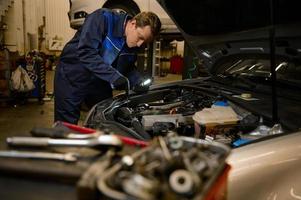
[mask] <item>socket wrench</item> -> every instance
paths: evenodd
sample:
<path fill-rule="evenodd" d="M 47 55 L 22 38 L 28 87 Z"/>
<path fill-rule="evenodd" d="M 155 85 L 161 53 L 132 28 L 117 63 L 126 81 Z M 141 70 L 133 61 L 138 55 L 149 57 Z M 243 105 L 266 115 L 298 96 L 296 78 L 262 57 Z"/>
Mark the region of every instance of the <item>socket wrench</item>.
<path fill-rule="evenodd" d="M 40 152 L 21 151 L 0 151 L 0 157 L 13 158 L 19 158 L 36 159 L 40 159 L 57 160 L 69 162 L 76 162 L 78 158 L 79 154 L 75 153 L 58 153 Z"/>

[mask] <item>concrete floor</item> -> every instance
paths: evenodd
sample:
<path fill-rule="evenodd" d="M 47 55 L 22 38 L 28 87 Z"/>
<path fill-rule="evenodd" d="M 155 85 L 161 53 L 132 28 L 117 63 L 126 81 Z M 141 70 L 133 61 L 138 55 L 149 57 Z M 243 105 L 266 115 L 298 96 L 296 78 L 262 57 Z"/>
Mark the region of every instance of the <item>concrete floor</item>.
<path fill-rule="evenodd" d="M 25 104 L 2 104 L 0 107 L 0 148 L 5 148 L 6 146 L 5 141 L 8 136 L 21 136 L 30 135 L 29 131 L 34 127 L 51 127 L 53 123 L 54 110 L 53 112 L 54 103 L 53 99 L 46 101 L 42 106 L 37 99 L 29 99 Z M 54 91 L 52 85 L 54 72 L 52 71 L 46 71 L 46 93 Z"/>
<path fill-rule="evenodd" d="M 53 123 L 54 109 L 54 103 L 53 99 L 46 100 L 44 104 L 40 105 L 37 99 L 30 99 L 23 105 L 0 105 L 0 149 L 6 148 L 6 144 L 5 141 L 7 137 L 12 136 L 30 136 L 29 131 L 34 127 L 51 127 Z M 165 77 L 155 77 L 154 84 L 158 84 L 162 83 L 171 82 L 177 80 L 182 80 L 180 75 L 169 74 Z M 52 93 L 53 89 L 53 79 L 54 71 L 47 71 L 46 75 L 46 93 Z M 79 123 L 80 125 L 84 119 L 84 112 Z"/>

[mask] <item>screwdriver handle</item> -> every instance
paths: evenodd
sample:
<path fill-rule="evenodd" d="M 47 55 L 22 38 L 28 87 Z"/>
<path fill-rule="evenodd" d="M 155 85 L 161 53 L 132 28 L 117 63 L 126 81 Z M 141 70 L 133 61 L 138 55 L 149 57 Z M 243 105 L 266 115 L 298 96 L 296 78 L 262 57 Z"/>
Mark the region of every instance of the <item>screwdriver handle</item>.
<path fill-rule="evenodd" d="M 60 121 L 56 121 L 58 122 L 55 122 L 54 126 L 56 127 L 60 127 L 62 126 L 66 127 L 74 132 L 78 132 L 84 134 L 92 134 L 96 132 L 96 130 L 90 128 L 84 127 L 69 123 Z"/>
<path fill-rule="evenodd" d="M 45 128 L 35 127 L 29 132 L 33 135 L 32 136 L 38 137 L 42 137 L 59 138 L 65 138 L 67 137 L 69 133 L 66 130 L 57 128 Z"/>

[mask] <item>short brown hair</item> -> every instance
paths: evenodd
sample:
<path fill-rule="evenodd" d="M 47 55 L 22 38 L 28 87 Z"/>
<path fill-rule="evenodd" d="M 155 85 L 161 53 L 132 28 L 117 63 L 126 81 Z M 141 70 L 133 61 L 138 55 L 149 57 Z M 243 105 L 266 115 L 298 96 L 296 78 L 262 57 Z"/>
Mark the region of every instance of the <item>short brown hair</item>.
<path fill-rule="evenodd" d="M 158 35 L 161 29 L 161 22 L 158 16 L 152 12 L 142 12 L 138 14 L 132 19 L 136 20 L 136 23 L 137 27 L 141 27 L 148 26 L 148 24 L 151 28 L 152 34 L 154 39 L 157 35 Z"/>

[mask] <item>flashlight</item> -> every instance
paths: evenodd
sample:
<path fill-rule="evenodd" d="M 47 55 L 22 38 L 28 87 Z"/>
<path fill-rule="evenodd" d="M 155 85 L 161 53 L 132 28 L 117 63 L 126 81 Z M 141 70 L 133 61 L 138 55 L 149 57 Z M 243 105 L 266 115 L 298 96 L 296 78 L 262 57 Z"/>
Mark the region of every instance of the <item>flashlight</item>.
<path fill-rule="evenodd" d="M 133 90 L 134 92 L 139 94 L 140 93 L 144 93 L 148 91 L 151 84 L 152 84 L 152 80 L 151 78 L 147 78 L 143 80 L 142 81 L 141 83 L 136 85 L 137 86 L 134 86 Z"/>
<path fill-rule="evenodd" d="M 153 81 L 149 78 L 145 80 L 141 83 L 141 86 L 150 86 L 152 82 Z"/>

